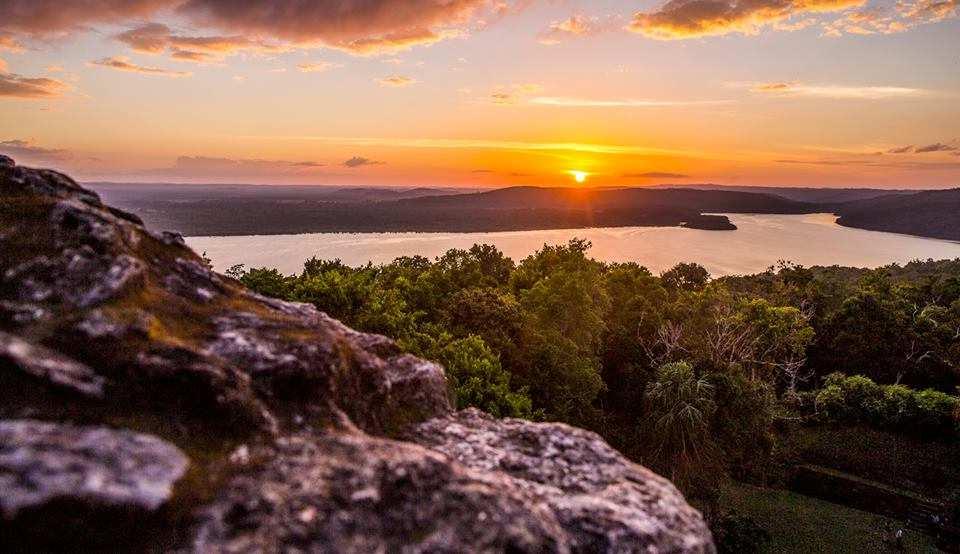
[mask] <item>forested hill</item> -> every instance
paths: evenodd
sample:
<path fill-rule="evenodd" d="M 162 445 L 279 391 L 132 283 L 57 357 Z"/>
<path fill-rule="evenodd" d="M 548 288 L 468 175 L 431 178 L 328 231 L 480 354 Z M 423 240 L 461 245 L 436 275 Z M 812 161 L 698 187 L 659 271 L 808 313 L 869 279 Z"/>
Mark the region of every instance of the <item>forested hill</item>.
<path fill-rule="evenodd" d="M 951 240 L 960 240 L 960 188 L 946 190 L 924 191 L 908 195 L 892 195 L 842 204 L 835 207 L 834 211 L 840 216 L 838 223 L 846 226 L 881 231 L 900 233 Z"/>
<path fill-rule="evenodd" d="M 594 189 L 515 187 L 486 192 L 463 194 L 441 194 L 412 198 L 355 200 L 359 195 L 353 194 L 347 202 L 343 195 L 329 196 L 308 195 L 297 198 L 277 194 L 267 186 L 261 195 L 244 188 L 244 194 L 226 194 L 218 187 L 201 187 L 191 193 L 165 194 L 162 190 L 146 189 L 140 194 L 130 186 L 121 194 L 105 192 L 105 197 L 120 207 L 138 214 L 153 228 L 174 230 L 188 236 L 215 235 L 290 234 L 316 232 L 400 232 L 405 231 L 470 232 L 625 226 L 700 226 L 702 213 L 809 213 L 819 210 L 816 205 L 789 200 L 772 195 L 733 191 L 704 191 L 692 189 Z M 709 228 L 730 228 L 722 222 L 710 222 Z"/>

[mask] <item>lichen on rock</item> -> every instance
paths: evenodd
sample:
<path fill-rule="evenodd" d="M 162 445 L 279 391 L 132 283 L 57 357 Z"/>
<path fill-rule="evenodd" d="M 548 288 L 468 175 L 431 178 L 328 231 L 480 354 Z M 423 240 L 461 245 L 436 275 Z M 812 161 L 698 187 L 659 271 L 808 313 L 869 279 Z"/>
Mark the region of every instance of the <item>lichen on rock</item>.
<path fill-rule="evenodd" d="M 104 547 L 113 530 L 148 529 L 109 546 L 122 550 L 367 552 L 372 551 L 436 552 L 495 551 L 532 552 L 713 552 L 712 540 L 702 518 L 668 481 L 625 459 L 594 434 L 564 425 L 495 419 L 474 410 L 453 413 L 442 367 L 406 354 L 388 338 L 356 332 L 309 305 L 284 302 L 255 295 L 235 280 L 214 273 L 176 234 L 147 230 L 137 216 L 103 205 L 98 196 L 59 172 L 23 168 L 0 156 L 0 385 L 5 394 L 0 410 L 0 539 L 14 535 L 24 549 L 44 547 L 44 529 L 60 528 L 74 548 Z"/>

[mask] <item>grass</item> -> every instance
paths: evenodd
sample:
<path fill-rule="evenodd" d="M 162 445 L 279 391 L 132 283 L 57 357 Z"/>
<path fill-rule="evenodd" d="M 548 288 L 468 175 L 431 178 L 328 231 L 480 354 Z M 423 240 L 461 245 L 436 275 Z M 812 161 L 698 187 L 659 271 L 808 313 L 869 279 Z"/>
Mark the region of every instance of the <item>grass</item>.
<path fill-rule="evenodd" d="M 738 483 L 731 483 L 724 488 L 719 505 L 751 517 L 771 535 L 771 539 L 765 546 L 763 552 L 782 554 L 815 552 L 819 553 L 880 552 L 890 551 L 882 541 L 884 524 L 888 522 L 896 528 L 905 526 L 902 522 L 787 491 L 762 488 Z M 905 552 L 935 553 L 940 551 L 934 546 L 932 538 L 908 529 L 905 536 Z"/>

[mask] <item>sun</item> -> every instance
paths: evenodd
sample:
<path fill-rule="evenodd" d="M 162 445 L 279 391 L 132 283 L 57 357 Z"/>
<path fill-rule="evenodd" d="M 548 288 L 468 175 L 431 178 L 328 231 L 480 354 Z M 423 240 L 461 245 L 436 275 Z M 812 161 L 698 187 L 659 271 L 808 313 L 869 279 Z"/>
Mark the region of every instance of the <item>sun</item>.
<path fill-rule="evenodd" d="M 589 173 L 582 171 L 573 170 L 569 172 L 573 177 L 576 182 L 581 184 L 585 182 L 589 175 Z"/>

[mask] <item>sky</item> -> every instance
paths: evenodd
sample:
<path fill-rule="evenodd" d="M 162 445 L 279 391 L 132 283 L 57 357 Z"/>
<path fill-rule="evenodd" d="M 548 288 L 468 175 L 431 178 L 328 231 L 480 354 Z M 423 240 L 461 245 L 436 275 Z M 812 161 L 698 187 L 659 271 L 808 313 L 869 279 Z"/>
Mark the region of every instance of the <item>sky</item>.
<path fill-rule="evenodd" d="M 439 186 L 724 184 L 779 186 L 942 188 L 960 185 L 960 0 L 516 0 L 0 0 L 0 151 L 23 164 L 58 168 L 84 181 Z"/>

